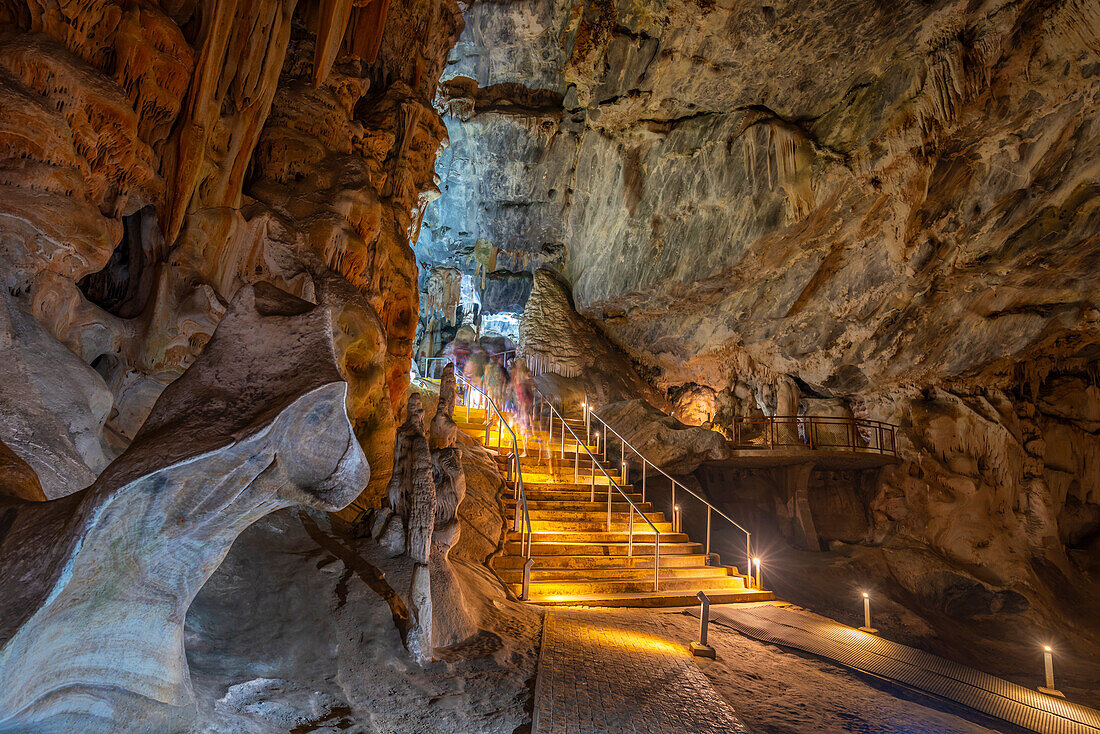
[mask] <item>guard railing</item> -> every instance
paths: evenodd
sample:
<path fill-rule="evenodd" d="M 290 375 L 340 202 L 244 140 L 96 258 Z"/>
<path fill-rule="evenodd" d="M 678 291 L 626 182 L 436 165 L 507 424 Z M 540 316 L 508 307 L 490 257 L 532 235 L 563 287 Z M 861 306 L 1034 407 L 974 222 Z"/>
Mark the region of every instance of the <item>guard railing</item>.
<path fill-rule="evenodd" d="M 746 535 L 746 575 L 751 577 L 752 567 L 752 555 L 751 532 L 663 470 L 632 445 L 607 422 L 595 413 L 586 394 L 584 404 L 584 420 L 586 432 L 591 433 L 593 419 L 603 426 L 602 445 L 599 428 L 596 432 L 597 450 L 602 446 L 602 451 L 606 461 L 608 445 L 613 436 L 620 441 L 620 456 L 624 482 L 627 480 L 629 468 L 628 451 L 637 457 L 641 464 L 641 491 L 642 503 L 646 501 L 648 469 L 650 467 L 671 482 L 671 502 L 673 510 L 673 532 L 681 532 L 682 514 L 677 499 L 677 489 L 706 506 L 706 526 L 705 551 L 709 559 L 711 555 L 712 516 L 716 515 Z M 715 560 L 720 564 L 720 558 L 714 553 Z"/>
<path fill-rule="evenodd" d="M 806 415 L 800 416 L 769 416 L 735 416 L 727 430 L 733 448 L 748 449 L 770 449 L 796 447 L 823 450 L 837 450 L 876 453 L 897 456 L 896 426 L 884 422 L 861 418 Z"/>
<path fill-rule="evenodd" d="M 613 503 L 612 488 L 629 504 L 627 557 L 634 557 L 634 513 L 637 512 L 650 527 L 654 535 L 653 551 L 654 561 L 653 592 L 660 591 L 660 533 L 656 526 L 634 502 L 610 474 L 589 447 L 589 438 L 582 440 L 570 423 L 535 386 L 537 416 L 546 413 L 549 437 L 548 446 L 552 454 L 553 448 L 555 422 L 559 425 L 561 457 L 564 463 L 566 447 L 566 431 L 571 435 L 576 447 L 574 451 L 574 483 L 579 483 L 580 457 L 581 448 L 587 454 L 591 462 L 590 477 L 590 502 L 595 503 L 595 480 L 597 467 L 607 480 L 607 531 L 612 533 Z M 537 418 L 538 422 L 541 430 L 541 418 Z M 551 478 L 553 478 L 553 467 L 551 466 Z"/>

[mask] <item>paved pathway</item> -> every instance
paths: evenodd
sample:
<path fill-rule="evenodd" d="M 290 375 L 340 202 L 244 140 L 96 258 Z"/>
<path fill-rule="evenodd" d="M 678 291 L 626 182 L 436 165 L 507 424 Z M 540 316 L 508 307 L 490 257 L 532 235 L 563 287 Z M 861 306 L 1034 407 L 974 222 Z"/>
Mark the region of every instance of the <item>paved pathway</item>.
<path fill-rule="evenodd" d="M 848 667 L 879 677 L 887 678 L 962 704 L 1020 727 L 1045 734 L 1100 734 L 1100 711 L 1041 693 L 937 656 L 872 635 L 815 615 L 769 605 L 749 607 L 723 605 L 711 608 L 711 620 L 730 626 L 747 635 L 766 642 L 795 648 L 836 661 Z"/>
<path fill-rule="evenodd" d="M 661 628 L 640 616 L 611 611 L 583 610 L 558 610 L 546 612 L 535 695 L 533 734 L 619 734 L 747 734 L 748 730 L 694 662 L 683 641 L 671 641 L 662 636 Z"/>

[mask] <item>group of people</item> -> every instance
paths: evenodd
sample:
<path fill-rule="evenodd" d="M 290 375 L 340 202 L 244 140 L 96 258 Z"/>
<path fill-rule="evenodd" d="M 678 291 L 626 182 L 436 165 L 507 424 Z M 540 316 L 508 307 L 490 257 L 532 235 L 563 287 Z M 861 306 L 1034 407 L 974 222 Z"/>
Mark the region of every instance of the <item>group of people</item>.
<path fill-rule="evenodd" d="M 472 343 L 468 335 L 460 333 L 443 351 L 443 356 L 448 358 L 455 365 L 455 373 L 463 375 L 469 382 L 490 397 L 500 410 L 513 413 L 517 417 L 518 427 L 525 435 L 534 430 L 532 411 L 535 395 L 535 384 L 524 360 L 514 358 L 514 352 L 490 352 L 478 343 Z M 474 406 L 480 396 L 474 396 Z"/>

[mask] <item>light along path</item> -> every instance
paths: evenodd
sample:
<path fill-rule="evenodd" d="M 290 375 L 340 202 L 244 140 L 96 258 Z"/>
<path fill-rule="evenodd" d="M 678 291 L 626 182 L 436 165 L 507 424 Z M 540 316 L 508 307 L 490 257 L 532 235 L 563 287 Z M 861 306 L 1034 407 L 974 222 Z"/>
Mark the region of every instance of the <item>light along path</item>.
<path fill-rule="evenodd" d="M 748 730 L 694 662 L 684 645 L 666 640 L 659 627 L 640 617 L 629 617 L 612 610 L 553 610 L 546 611 L 535 693 L 533 734 L 602 734 L 616 732 L 639 734 L 747 734 Z"/>
<path fill-rule="evenodd" d="M 725 605 L 710 609 L 710 621 L 731 627 L 757 640 L 800 650 L 832 660 L 852 669 L 891 680 L 963 705 L 1020 727 L 1045 734 L 1100 734 L 1100 711 L 1052 697 L 940 657 L 863 632 L 815 615 L 770 605 L 747 607 Z"/>

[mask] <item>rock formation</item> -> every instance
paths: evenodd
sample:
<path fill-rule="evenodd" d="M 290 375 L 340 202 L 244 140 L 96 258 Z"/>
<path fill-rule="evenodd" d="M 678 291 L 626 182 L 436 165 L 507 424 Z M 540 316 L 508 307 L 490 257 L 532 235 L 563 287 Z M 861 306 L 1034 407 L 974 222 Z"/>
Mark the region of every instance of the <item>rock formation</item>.
<path fill-rule="evenodd" d="M 863 543 L 879 556 L 873 573 L 899 584 L 908 604 L 939 620 L 953 587 L 1019 594 L 1029 606 L 1017 619 L 1099 641 L 1090 620 L 1100 601 L 1094 573 L 1100 526 L 1097 431 L 1087 420 L 1100 348 L 1097 277 L 1097 64 L 1100 6 L 1078 0 L 1043 3 L 717 3 L 588 3 L 583 10 L 528 1 L 473 6 L 440 90 L 452 146 L 439 161 L 444 196 L 429 209 L 417 247 L 423 262 L 476 270 L 461 254 L 491 248 L 498 277 L 518 277 L 544 265 L 563 273 L 578 306 L 669 397 L 713 395 L 690 421 L 726 430 L 735 416 L 828 409 L 898 423 L 903 462 L 838 495 L 835 482 L 818 482 L 809 506 L 850 516 L 817 518 L 818 528 L 866 526 Z M 569 334 L 557 334 L 561 354 L 548 342 L 532 352 L 563 361 L 576 351 Z M 1066 588 L 1081 594 L 1072 604 L 1055 601 Z M 537 273 L 532 304 L 541 308 Z"/>
<path fill-rule="evenodd" d="M 201 352 L 238 288 L 263 281 L 311 301 L 326 287 L 365 317 L 347 317 L 381 336 L 382 351 L 357 355 L 360 385 L 385 384 L 383 401 L 372 386 L 359 390 L 351 418 L 376 471 L 363 501 L 378 506 L 388 479 L 396 407 L 404 402 L 417 307 L 416 268 L 410 247 L 425 204 L 437 193 L 431 168 L 446 131 L 430 104 L 441 67 L 463 21 L 451 0 L 422 0 L 407 4 L 269 0 L 244 6 L 229 2 L 49 4 L 6 0 L 0 5 L 0 189 L 4 193 L 0 225 L 0 267 L 19 346 L 20 389 L 27 402 L 17 419 L 0 407 L 0 440 L 36 473 L 46 497 L 56 496 L 54 471 L 85 484 L 134 437 L 158 396 Z M 32 328 L 18 314 L 31 314 L 44 330 L 99 376 L 28 341 Z M 42 405 L 43 385 L 63 374 L 72 376 L 72 390 L 55 393 Z M 44 428 L 33 449 L 13 436 L 29 424 Z M 332 273 L 352 288 L 333 286 Z"/>
<path fill-rule="evenodd" d="M 597 408 L 595 414 L 606 421 L 648 459 L 666 471 L 677 474 L 687 474 L 693 472 L 701 463 L 709 461 L 720 461 L 728 457 L 730 450 L 721 434 L 699 427 L 686 425 L 639 399 L 610 404 Z M 625 458 L 640 470 L 640 461 L 628 450 Z M 611 438 L 612 456 L 619 456 L 619 442 Z"/>
<path fill-rule="evenodd" d="M 642 395 L 657 405 L 665 405 L 665 401 L 639 375 L 625 355 L 610 342 L 598 326 L 576 312 L 568 285 L 550 270 L 540 269 L 534 273 L 534 284 L 520 323 L 517 355 L 525 360 L 532 373 L 544 385 L 546 394 L 559 395 L 570 411 L 580 410 L 586 394 L 595 406 Z"/>
<path fill-rule="evenodd" d="M 448 363 L 441 378 L 439 400 L 431 425 L 430 447 L 436 496 L 436 516 L 432 540 L 445 556 L 458 540 L 459 528 L 457 513 L 466 491 L 465 477 L 462 466 L 462 448 L 456 445 L 458 429 L 453 417 L 455 405 L 455 387 L 454 364 Z"/>
<path fill-rule="evenodd" d="M 420 392 L 412 392 L 409 397 L 405 421 L 398 429 L 393 450 L 394 468 L 387 490 L 388 506 L 378 512 L 372 522 L 372 535 L 393 552 L 405 554 L 414 565 L 408 600 L 410 618 L 405 643 L 410 653 L 420 662 L 428 662 L 433 658 L 432 627 L 433 623 L 430 563 L 432 552 L 432 535 L 436 520 L 437 499 L 432 456 L 424 429 L 424 411 Z"/>
<path fill-rule="evenodd" d="M 347 386 L 336 356 L 338 313 L 262 284 L 240 289 L 203 353 L 182 376 L 165 389 L 129 447 L 88 488 L 48 502 L 0 500 L 5 532 L 0 539 L 0 650 L 0 729 L 44 732 L 145 731 L 179 726 L 190 715 L 191 689 L 183 644 L 183 618 L 196 592 L 217 567 L 239 533 L 267 513 L 297 503 L 332 512 L 352 501 L 369 479 L 369 469 L 347 414 Z"/>

